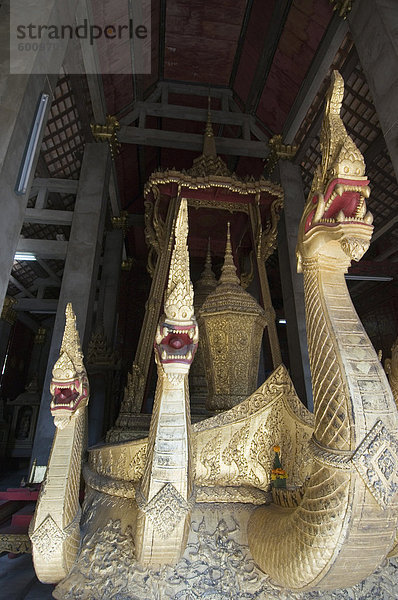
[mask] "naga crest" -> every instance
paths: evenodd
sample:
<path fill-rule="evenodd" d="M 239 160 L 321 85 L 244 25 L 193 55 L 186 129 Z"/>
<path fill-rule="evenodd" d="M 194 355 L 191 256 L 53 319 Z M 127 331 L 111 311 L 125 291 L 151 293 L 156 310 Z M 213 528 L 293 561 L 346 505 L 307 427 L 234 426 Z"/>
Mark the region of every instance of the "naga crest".
<path fill-rule="evenodd" d="M 301 273 L 301 261 L 322 254 L 331 258 L 354 260 L 358 261 L 368 249 L 373 229 L 373 217 L 366 207 L 366 199 L 370 194 L 369 182 L 365 175 L 365 163 L 361 153 L 347 132 L 340 115 L 344 92 L 344 82 L 339 72 L 334 70 L 331 84 L 326 97 L 325 113 L 320 136 L 322 160 L 316 171 L 299 229 L 297 251 L 298 269 Z"/>
<path fill-rule="evenodd" d="M 184 374 L 188 372 L 198 345 L 198 328 L 194 314 L 193 299 L 193 287 L 190 280 L 189 267 L 189 256 L 187 244 L 188 228 L 188 212 L 186 199 L 182 199 L 175 226 L 175 242 L 170 267 L 168 285 L 165 295 L 164 306 L 165 315 L 160 319 L 155 340 L 155 353 L 157 360 L 163 367 L 166 373 Z"/>
<path fill-rule="evenodd" d="M 83 408 L 88 405 L 89 392 L 89 388 L 87 376 L 83 361 L 83 355 L 81 349 L 79 336 L 76 326 L 76 317 L 73 311 L 71 303 L 68 303 L 65 310 L 66 320 L 63 338 L 60 351 L 60 355 L 52 370 L 53 377 L 50 386 L 50 391 L 52 398 L 50 409 L 53 416 L 56 427 L 63 429 L 70 421 L 72 416 L 76 415 L 78 410 Z"/>

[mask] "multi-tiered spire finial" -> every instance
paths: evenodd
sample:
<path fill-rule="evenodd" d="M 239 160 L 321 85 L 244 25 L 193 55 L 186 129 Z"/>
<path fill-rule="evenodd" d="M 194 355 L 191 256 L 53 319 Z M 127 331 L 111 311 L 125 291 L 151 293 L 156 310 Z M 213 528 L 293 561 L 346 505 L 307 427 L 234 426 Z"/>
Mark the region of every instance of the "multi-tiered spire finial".
<path fill-rule="evenodd" d="M 214 287 L 216 284 L 216 278 L 214 273 L 212 269 L 211 252 L 210 241 L 209 237 L 208 242 L 205 263 L 204 268 L 200 278 L 200 282 L 202 286 L 209 286 Z"/>
<path fill-rule="evenodd" d="M 240 285 L 240 282 L 236 272 L 236 269 L 233 258 L 231 242 L 230 231 L 230 224 L 228 221 L 227 228 L 227 236 L 225 254 L 224 258 L 224 262 L 219 282 L 219 284 L 235 284 Z"/>

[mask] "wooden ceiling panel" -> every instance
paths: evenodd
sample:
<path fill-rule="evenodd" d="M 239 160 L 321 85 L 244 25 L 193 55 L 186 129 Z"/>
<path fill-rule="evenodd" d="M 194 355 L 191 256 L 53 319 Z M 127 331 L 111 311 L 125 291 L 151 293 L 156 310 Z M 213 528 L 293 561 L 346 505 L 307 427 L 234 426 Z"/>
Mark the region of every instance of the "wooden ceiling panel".
<path fill-rule="evenodd" d="M 286 118 L 297 94 L 299 89 L 332 16 L 332 9 L 330 3 L 326 0 L 295 0 L 291 8 L 263 91 L 257 111 L 257 116 L 275 133 L 281 133 Z"/>
<path fill-rule="evenodd" d="M 96 46 L 102 73 L 111 73 L 128 74 L 132 72 L 130 47 L 130 40 L 128 35 L 124 35 L 110 39 L 103 35 L 97 41 Z M 103 0 L 96 0 L 92 4 L 94 23 L 98 23 L 102 26 L 110 25 L 116 28 L 129 25 L 129 19 L 128 2 L 125 0 L 112 0 L 112 2 L 106 2 Z"/>
<path fill-rule="evenodd" d="M 105 100 L 108 114 L 114 115 L 123 109 L 127 105 L 132 102 L 134 96 L 133 87 L 133 79 L 131 73 L 124 75 L 103 75 L 103 81 Z"/>
<path fill-rule="evenodd" d="M 166 8 L 166 30 L 164 74 L 166 79 L 189 81 L 219 85 L 228 85 L 242 22 L 246 0 L 219 0 L 215 2 L 211 0 L 168 0 Z"/>

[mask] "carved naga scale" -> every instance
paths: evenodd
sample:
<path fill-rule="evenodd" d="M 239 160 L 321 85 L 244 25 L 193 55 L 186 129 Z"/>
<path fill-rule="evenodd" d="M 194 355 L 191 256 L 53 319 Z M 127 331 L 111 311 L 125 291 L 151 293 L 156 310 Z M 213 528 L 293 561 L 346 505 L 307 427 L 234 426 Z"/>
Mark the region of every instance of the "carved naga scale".
<path fill-rule="evenodd" d="M 321 132 L 322 162 L 318 168 L 299 228 L 297 249 L 298 267 L 304 278 L 308 343 L 314 394 L 314 415 L 301 405 L 285 367 L 281 364 L 256 392 L 229 410 L 190 426 L 188 375 L 199 342 L 189 271 L 187 204 L 181 198 L 163 313 L 154 341 L 158 378 L 149 438 L 90 448 L 87 462 L 81 465 L 83 430 L 88 391 L 80 350 L 68 319 L 65 336 L 75 340 L 74 355 L 70 343 L 63 342 L 60 358 L 54 369 L 52 412 L 55 416 L 57 428 L 47 474 L 35 514 L 31 534 L 36 572 L 43 581 L 58 583 L 53 596 L 66 600 L 161 598 L 193 599 L 254 598 L 279 598 L 283 587 L 285 598 L 309 598 L 305 591 L 320 590 L 324 599 L 335 598 L 327 590 L 356 585 L 378 569 L 394 546 L 398 516 L 398 412 L 386 375 L 351 303 L 344 277 L 352 259 L 359 260 L 368 247 L 374 227 L 365 203 L 370 194 L 362 155 L 348 135 L 339 115 L 344 91 L 342 77 L 334 71 Z M 78 483 L 82 465 L 86 488 L 82 517 L 80 550 Z M 61 438 L 69 453 L 63 469 L 56 461 Z M 61 484 L 56 493 L 53 473 L 58 469 Z M 272 480 L 287 477 L 287 484 L 272 485 Z M 395 382 L 395 361 L 389 370 Z M 46 549 L 44 539 L 54 540 Z"/>

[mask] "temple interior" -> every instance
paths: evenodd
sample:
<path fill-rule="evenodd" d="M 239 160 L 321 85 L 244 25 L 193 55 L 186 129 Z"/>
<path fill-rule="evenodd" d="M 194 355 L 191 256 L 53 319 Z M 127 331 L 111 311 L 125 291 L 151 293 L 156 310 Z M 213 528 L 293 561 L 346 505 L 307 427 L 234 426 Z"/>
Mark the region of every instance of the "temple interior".
<path fill-rule="evenodd" d="M 396 0 L 76 0 L 25 8 L 20 0 L 0 2 L 0 297 L 0 588 L 9 600 L 61 600 L 242 598 L 391 600 L 398 596 L 398 398 L 398 6 Z M 312 503 L 322 502 L 306 537 L 284 544 L 293 529 L 302 531 Z M 326 481 L 325 490 L 335 499 L 321 502 L 314 491 Z M 283 514 L 300 515 L 289 529 Z"/>

